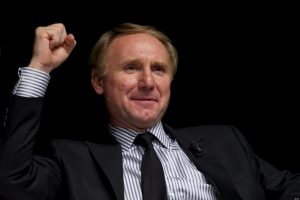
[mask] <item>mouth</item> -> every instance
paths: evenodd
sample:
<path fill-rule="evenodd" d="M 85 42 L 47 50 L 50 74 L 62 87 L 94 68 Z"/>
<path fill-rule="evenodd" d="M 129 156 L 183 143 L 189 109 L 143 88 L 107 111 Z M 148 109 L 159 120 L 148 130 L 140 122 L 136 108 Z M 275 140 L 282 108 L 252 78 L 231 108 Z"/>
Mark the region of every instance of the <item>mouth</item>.
<path fill-rule="evenodd" d="M 135 97 L 131 98 L 131 100 L 139 104 L 144 105 L 152 105 L 156 103 L 158 103 L 158 99 L 153 97 Z"/>
<path fill-rule="evenodd" d="M 131 100 L 138 101 L 149 101 L 158 102 L 158 99 L 154 97 L 132 97 Z"/>

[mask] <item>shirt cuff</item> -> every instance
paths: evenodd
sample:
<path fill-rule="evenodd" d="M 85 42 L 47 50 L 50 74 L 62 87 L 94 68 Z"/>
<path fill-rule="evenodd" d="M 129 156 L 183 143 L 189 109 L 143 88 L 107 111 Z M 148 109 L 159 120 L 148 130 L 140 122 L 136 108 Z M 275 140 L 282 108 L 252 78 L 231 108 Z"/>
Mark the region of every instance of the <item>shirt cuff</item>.
<path fill-rule="evenodd" d="M 18 81 L 13 90 L 13 94 L 18 96 L 27 97 L 42 97 L 44 96 L 50 80 L 50 75 L 42 71 L 35 69 L 27 67 L 22 67 L 24 68 L 19 68 L 18 73 L 19 77 Z"/>

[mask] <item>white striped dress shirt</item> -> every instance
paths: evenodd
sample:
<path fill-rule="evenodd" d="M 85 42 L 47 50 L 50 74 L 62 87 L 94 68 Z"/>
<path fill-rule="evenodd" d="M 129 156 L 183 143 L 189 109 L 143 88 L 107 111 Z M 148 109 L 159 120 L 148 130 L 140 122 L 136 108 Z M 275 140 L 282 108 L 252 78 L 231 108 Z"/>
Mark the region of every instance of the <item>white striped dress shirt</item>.
<path fill-rule="evenodd" d="M 176 141 L 172 139 L 165 133 L 161 121 L 146 131 L 149 132 L 156 136 L 157 140 L 153 140 L 153 146 L 162 164 L 164 172 L 167 187 L 168 199 L 173 200 L 212 200 L 216 199 L 216 192 L 212 185 L 208 184 L 203 174 L 199 172 L 183 151 L 181 149 Z M 135 131 L 110 125 L 109 126 L 111 133 L 121 145 L 122 149 L 123 167 L 123 176 L 125 188 L 124 195 L 126 200 L 142 200 L 142 194 L 140 185 L 141 181 L 141 173 L 140 169 L 142 158 L 144 151 L 142 147 L 133 143 L 136 137 L 140 132 Z"/>
<path fill-rule="evenodd" d="M 176 141 L 172 139 L 165 133 L 161 121 L 147 131 L 156 136 L 157 140 L 153 141 L 154 148 L 162 164 L 166 181 L 167 191 L 169 200 L 216 200 L 216 191 L 214 187 L 208 183 L 202 173 L 198 171 L 194 165 L 181 149 Z M 141 174 L 140 169 L 142 157 L 144 152 L 143 147 L 137 145 L 133 143 L 135 138 L 140 132 L 110 125 L 109 128 L 111 133 L 121 145 L 122 149 L 123 169 L 124 191 L 124 196 L 125 200 L 142 200 L 142 194 L 140 185 L 141 181 Z M 19 79 L 13 90 L 13 94 L 25 97 L 43 97 L 47 88 L 50 79 L 50 75 L 38 70 L 26 67 L 19 69 Z"/>
<path fill-rule="evenodd" d="M 34 68 L 22 67 L 24 68 L 19 68 L 18 72 L 19 74 L 19 78 L 17 83 L 14 88 L 13 93 L 13 94 L 24 97 L 43 97 L 46 91 L 48 84 L 50 80 L 50 75 L 46 73 L 39 70 L 33 69 Z"/>

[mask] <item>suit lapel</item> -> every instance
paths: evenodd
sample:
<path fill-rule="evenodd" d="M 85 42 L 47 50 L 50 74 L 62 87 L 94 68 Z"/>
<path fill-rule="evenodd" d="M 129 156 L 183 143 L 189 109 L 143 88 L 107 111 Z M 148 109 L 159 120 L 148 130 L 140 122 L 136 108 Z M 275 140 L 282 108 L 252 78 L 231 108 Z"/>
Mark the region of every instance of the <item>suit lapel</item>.
<path fill-rule="evenodd" d="M 208 182 L 217 188 L 218 192 L 222 199 L 226 200 L 229 199 L 241 199 L 237 192 L 235 186 L 232 181 L 232 178 L 228 172 L 223 166 L 217 157 L 217 151 L 216 153 L 212 143 L 206 137 L 199 134 L 195 138 L 191 137 L 189 133 L 183 133 L 179 134 L 174 130 L 168 127 L 165 127 L 166 132 L 171 136 L 175 138 L 183 150 L 186 154 L 199 170 L 200 172 L 204 174 Z"/>
<path fill-rule="evenodd" d="M 86 142 L 87 145 L 96 161 L 106 175 L 111 184 L 112 187 L 118 200 L 123 200 L 124 198 L 123 172 L 122 163 L 122 152 L 121 148 L 119 144 L 115 142 L 106 144 L 101 144 L 89 142 Z"/>
<path fill-rule="evenodd" d="M 212 144 L 207 140 L 203 138 L 201 140 L 197 141 L 192 141 L 198 144 L 202 150 L 202 155 L 198 156 L 193 151 L 193 146 L 191 142 L 190 143 L 186 148 L 185 146 L 186 152 L 188 152 L 189 156 L 200 171 L 206 175 L 208 181 L 215 186 L 218 190 L 222 199 L 240 199 L 240 198 L 232 181 L 232 178 L 228 172 L 223 166 L 219 159 L 217 157 L 216 153 L 212 147 Z"/>

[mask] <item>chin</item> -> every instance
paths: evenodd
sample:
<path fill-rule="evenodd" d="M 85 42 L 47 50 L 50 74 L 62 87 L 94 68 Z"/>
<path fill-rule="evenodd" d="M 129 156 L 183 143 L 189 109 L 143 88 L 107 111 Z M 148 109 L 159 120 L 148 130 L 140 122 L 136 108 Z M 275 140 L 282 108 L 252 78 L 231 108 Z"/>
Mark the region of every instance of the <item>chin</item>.
<path fill-rule="evenodd" d="M 142 127 L 143 128 L 147 128 L 151 127 L 157 123 L 159 121 L 156 119 L 150 118 L 152 119 L 140 119 L 136 121 L 138 121 L 138 125 Z"/>
<path fill-rule="evenodd" d="M 136 113 L 131 113 L 136 115 L 132 115 L 132 122 L 136 122 L 134 123 L 140 127 L 142 126 L 145 127 L 150 127 L 157 123 L 160 119 L 160 116 L 156 114 L 152 111 L 148 110 L 147 111 L 143 110 L 142 112 L 140 109 L 140 111 Z"/>

